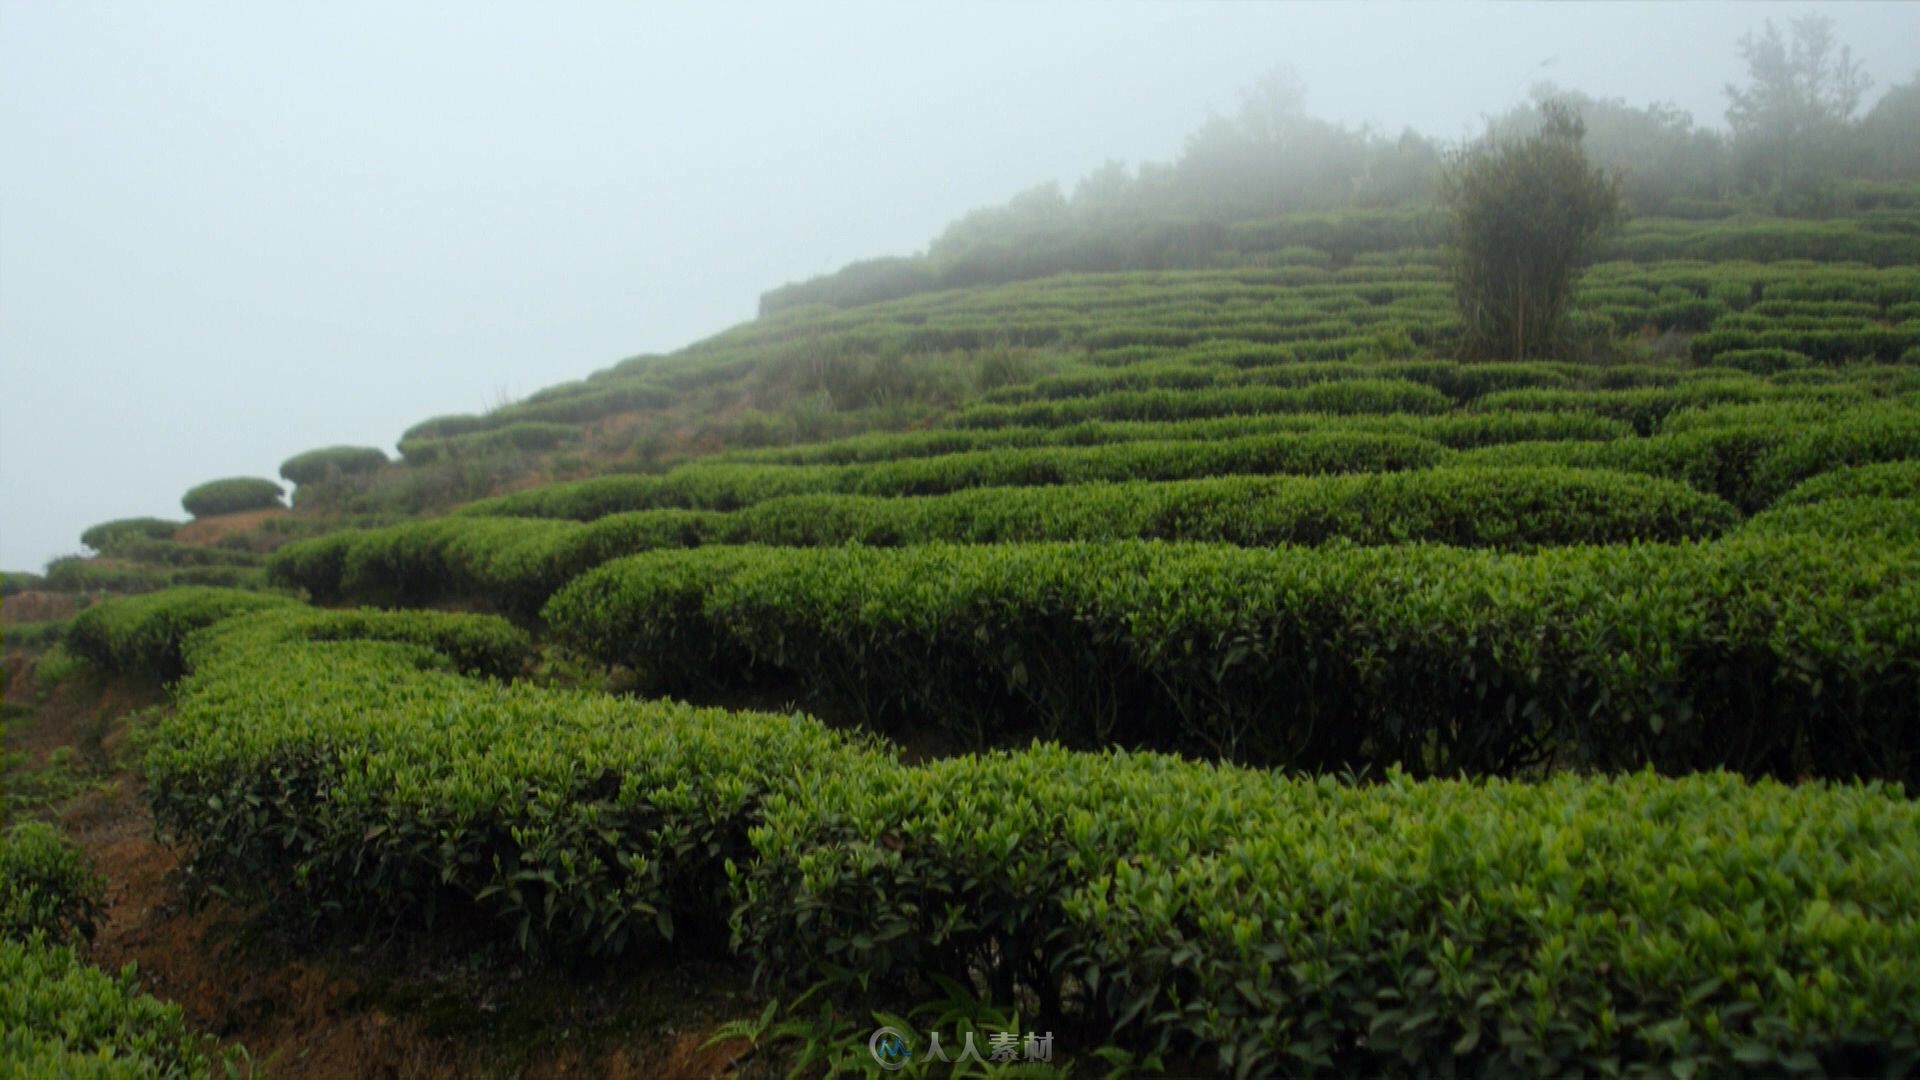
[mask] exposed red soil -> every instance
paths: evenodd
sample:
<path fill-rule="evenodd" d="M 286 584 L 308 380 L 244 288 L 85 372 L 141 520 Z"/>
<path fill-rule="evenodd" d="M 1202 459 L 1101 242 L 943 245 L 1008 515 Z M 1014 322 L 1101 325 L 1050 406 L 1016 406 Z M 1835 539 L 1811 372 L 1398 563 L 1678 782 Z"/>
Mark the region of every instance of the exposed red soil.
<path fill-rule="evenodd" d="M 30 590 L 0 599 L 0 625 L 12 625 L 70 618 L 78 609 L 75 594 Z"/>
<path fill-rule="evenodd" d="M 284 508 L 271 508 L 260 510 L 200 519 L 187 523 L 175 532 L 174 538 L 177 542 L 190 544 L 211 545 L 228 536 L 251 532 L 264 522 L 274 518 L 287 516 L 292 512 Z"/>

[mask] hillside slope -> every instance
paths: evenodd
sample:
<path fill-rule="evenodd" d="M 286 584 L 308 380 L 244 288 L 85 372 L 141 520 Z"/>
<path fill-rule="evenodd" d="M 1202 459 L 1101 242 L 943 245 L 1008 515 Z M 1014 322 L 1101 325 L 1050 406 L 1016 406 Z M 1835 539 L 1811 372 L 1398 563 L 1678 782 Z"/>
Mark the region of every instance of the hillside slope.
<path fill-rule="evenodd" d="M 965 1029 L 1022 1064 L 1229 1073 L 1490 1071 L 1910 1070 L 1920 1052 L 1920 573 L 1920 198 L 1882 190 L 1872 205 L 1824 222 L 1733 215 L 1638 221 L 1583 280 L 1565 353 L 1503 364 L 1458 360 L 1452 298 L 1420 212 L 1386 209 L 1233 224 L 1164 267 L 941 280 L 875 300 L 840 278 L 784 293 L 763 317 L 668 356 L 637 358 L 482 416 L 437 417 L 407 431 L 398 463 L 305 474 L 292 509 L 231 528 L 131 525 L 99 535 L 109 558 L 51 567 L 54 586 L 132 594 L 6 633 L 42 653 L 43 673 L 169 687 L 140 739 L 146 812 L 188 865 L 187 887 L 326 955 L 377 933 L 379 964 L 473 943 L 496 962 L 598 978 L 685 979 L 723 988 L 663 1022 L 734 1039 L 700 1068 L 864 1065 L 876 1022 L 918 1047 Z M 632 1061 L 636 1020 L 599 1013 L 589 1059 L 535 1039 L 540 1063 Z M 437 1008 L 480 1009 L 471 980 L 434 983 Z"/>

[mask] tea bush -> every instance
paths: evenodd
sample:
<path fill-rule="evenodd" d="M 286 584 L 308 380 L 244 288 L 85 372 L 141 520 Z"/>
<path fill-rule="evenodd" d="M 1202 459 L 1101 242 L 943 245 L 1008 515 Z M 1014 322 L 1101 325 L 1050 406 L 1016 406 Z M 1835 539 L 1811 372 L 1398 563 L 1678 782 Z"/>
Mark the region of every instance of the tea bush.
<path fill-rule="evenodd" d="M 1546 761 L 1599 767 L 1730 768 L 1750 774 L 1920 779 L 1920 740 L 1910 714 L 1920 683 L 1912 636 L 1920 601 L 1920 551 L 1796 536 L 1755 536 L 1698 544 L 1549 549 L 1525 556 L 1431 546 L 1264 550 L 1141 542 L 788 550 L 724 547 L 634 555 L 588 573 L 558 593 L 543 612 L 553 630 L 597 661 L 629 665 L 668 690 L 769 678 L 794 679 L 844 713 L 890 729 L 930 726 L 976 744 L 1031 737 L 1196 750 L 1254 762 L 1315 769 L 1399 763 L 1418 772 L 1508 773 Z"/>
<path fill-rule="evenodd" d="M 9 1076 L 196 1077 L 223 1075 L 239 1058 L 219 1052 L 212 1039 L 194 1033 L 186 1026 L 179 1006 L 163 1003 L 141 992 L 133 964 L 114 975 L 86 964 L 71 947 L 50 947 L 40 941 L 0 940 L 0 1070 Z"/>
<path fill-rule="evenodd" d="M 191 489 L 182 497 L 182 505 L 194 519 L 279 507 L 283 489 L 278 485 L 264 478 L 236 477 L 206 482 Z"/>
<path fill-rule="evenodd" d="M 388 464 L 389 460 L 384 451 L 373 447 L 333 446 L 304 452 L 289 458 L 280 467 L 279 473 L 282 478 L 296 485 L 322 483 L 342 477 L 374 472 Z"/>
<path fill-rule="evenodd" d="M 84 853 L 47 824 L 33 822 L 16 825 L 0 835 L 0 937 L 17 942 L 39 937 L 56 944 L 91 940 L 105 916 L 104 881 L 94 872 Z"/>
<path fill-rule="evenodd" d="M 81 543 L 97 552 L 110 553 L 123 542 L 140 539 L 159 540 L 171 540 L 181 523 L 154 518 L 153 517 L 117 519 L 91 526 L 80 535 Z"/>
<path fill-rule="evenodd" d="M 818 546 L 852 543 L 885 546 L 943 541 L 986 543 L 1147 538 L 1258 545 L 1424 541 L 1507 548 L 1716 535 L 1737 520 L 1731 506 L 1681 485 L 1617 472 L 1513 468 L 1480 471 L 1436 470 L 1307 477 L 1245 477 L 1032 488 L 974 488 L 933 496 L 796 495 L 770 499 L 731 513 L 660 510 L 611 515 L 586 524 L 535 519 L 448 518 L 298 542 L 275 554 L 273 580 L 327 602 L 343 598 L 416 604 L 481 596 L 515 614 L 528 616 L 570 579 L 613 558 L 648 550 L 719 544 Z"/>

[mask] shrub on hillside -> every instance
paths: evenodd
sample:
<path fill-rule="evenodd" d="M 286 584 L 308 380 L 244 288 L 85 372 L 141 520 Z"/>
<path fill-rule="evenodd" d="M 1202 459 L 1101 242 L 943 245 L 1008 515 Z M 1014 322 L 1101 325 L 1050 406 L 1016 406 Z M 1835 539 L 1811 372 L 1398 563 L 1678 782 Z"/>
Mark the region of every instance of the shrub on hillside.
<path fill-rule="evenodd" d="M 238 613 L 292 603 L 284 597 L 236 590 L 212 588 L 179 588 L 143 596 L 115 599 L 87 609 L 70 622 L 66 637 L 67 648 L 104 672 L 144 675 L 164 681 L 176 678 L 185 670 L 181 646 L 187 634 Z"/>
<path fill-rule="evenodd" d="M 420 465 L 443 461 L 497 455 L 514 451 L 536 451 L 547 450 L 578 439 L 582 433 L 582 428 L 566 423 L 524 421 L 476 432 L 440 437 L 409 436 L 400 440 L 399 449 L 408 465 Z"/>
<path fill-rule="evenodd" d="M 189 490 L 182 498 L 182 506 L 196 519 L 278 507 L 284 491 L 281 486 L 268 479 L 249 477 L 231 477 L 207 482 Z"/>
<path fill-rule="evenodd" d="M 38 934 L 57 944 L 91 939 L 105 914 L 104 882 L 94 873 L 84 853 L 50 825 L 34 822 L 16 826 L 0 838 L 0 938 L 23 940 Z"/>
<path fill-rule="evenodd" d="M 0 1056 L 8 1076 L 165 1077 L 210 1078 L 223 1066 L 233 1076 L 243 1056 L 238 1051 L 220 1054 L 207 1037 L 195 1033 L 184 1023 L 181 1008 L 141 993 L 132 964 L 115 975 L 86 964 L 71 947 L 49 947 L 41 940 L 0 942 Z"/>
<path fill-rule="evenodd" d="M 149 517 L 141 517 L 110 520 L 90 527 L 81 534 L 82 543 L 97 552 L 107 553 L 128 541 L 145 539 L 158 540 L 170 540 L 181 523 Z"/>
<path fill-rule="evenodd" d="M 1803 353 L 1789 349 L 1773 347 L 1764 348 L 1730 349 L 1714 355 L 1712 359 L 1715 364 L 1734 368 L 1754 374 L 1769 375 L 1785 371 L 1806 368 L 1813 364 L 1812 358 Z"/>
<path fill-rule="evenodd" d="M 289 458 L 280 466 L 279 475 L 289 482 L 298 485 L 319 483 L 345 476 L 362 474 L 375 471 L 389 462 L 384 451 L 371 447 L 333 446 L 308 451 Z"/>

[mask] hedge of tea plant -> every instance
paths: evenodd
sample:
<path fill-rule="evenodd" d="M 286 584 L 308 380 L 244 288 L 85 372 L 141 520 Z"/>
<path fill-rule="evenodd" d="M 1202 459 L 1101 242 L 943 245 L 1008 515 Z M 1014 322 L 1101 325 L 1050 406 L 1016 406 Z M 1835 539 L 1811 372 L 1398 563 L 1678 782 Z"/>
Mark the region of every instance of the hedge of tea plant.
<path fill-rule="evenodd" d="M 218 1060 L 210 1041 L 186 1029 L 179 1008 L 141 994 L 132 965 L 115 976 L 88 965 L 76 949 L 91 940 L 105 916 L 104 885 L 82 850 L 45 823 L 24 823 L 0 833 L 0 1077 L 85 1076 L 140 1077 L 209 1076 Z"/>
<path fill-rule="evenodd" d="M 241 590 L 191 587 L 162 590 L 135 597 L 120 598 L 89 607 L 69 621 L 64 642 L 70 651 L 103 672 L 141 675 L 163 681 L 174 679 L 185 671 L 180 645 L 191 632 L 239 613 L 293 604 L 283 596 Z"/>
<path fill-rule="evenodd" d="M 1780 506 L 1815 503 L 1835 499 L 1871 498 L 1920 499 L 1920 459 L 1895 461 L 1836 469 L 1799 484 L 1778 499 L 1775 505 Z"/>
<path fill-rule="evenodd" d="M 851 543 L 888 546 L 944 541 L 987 543 L 1148 538 L 1258 545 L 1426 541 L 1506 548 L 1713 536 L 1738 520 L 1727 504 L 1676 483 L 1624 473 L 1515 468 L 1464 471 L 1446 469 L 1311 477 L 1232 477 L 1186 481 L 973 489 L 935 496 L 887 498 L 851 495 L 800 495 L 771 499 L 734 512 L 641 511 L 604 517 L 587 524 L 539 519 L 450 517 L 361 532 L 345 532 L 288 545 L 273 557 L 273 580 L 327 603 L 344 598 L 418 604 L 481 596 L 517 615 L 531 616 L 561 585 L 616 557 L 648 550 L 719 544 L 823 546 Z"/>
<path fill-rule="evenodd" d="M 1144 441 L 1092 446 L 1008 447 L 894 461 L 808 466 L 696 463 L 656 476 L 610 476 L 541 488 L 468 504 L 459 512 L 466 515 L 544 517 L 589 520 L 622 511 L 663 508 L 730 510 L 784 495 L 830 493 L 881 495 L 932 494 L 982 486 L 1033 486 L 1107 480 L 1183 479 L 1222 474 L 1305 474 L 1391 471 L 1435 465 L 1449 454 L 1445 447 L 1415 436 L 1384 432 L 1332 431 L 1253 435 L 1221 440 Z"/>
<path fill-rule="evenodd" d="M 582 435 L 582 429 L 567 423 L 523 421 L 464 434 L 441 437 L 407 437 L 400 440 L 398 448 L 408 465 L 421 465 L 467 457 L 480 457 L 517 451 L 543 451 L 577 441 Z"/>
<path fill-rule="evenodd" d="M 307 641 L 288 629 L 311 614 L 280 610 L 235 617 L 185 644 L 194 668 L 156 728 L 148 766 L 158 822 L 190 848 L 192 881 L 272 898 L 291 913 L 401 926 L 459 916 L 551 956 L 660 946 L 733 950 L 775 979 L 852 975 L 879 989 L 923 989 L 933 976 L 973 980 L 1091 1038 L 1179 1052 L 1231 1071 L 1407 1072 L 1442 1059 L 1478 1071 L 1816 1070 L 1898 1073 L 1920 1061 L 1920 880 L 1920 811 L 1894 788 L 1742 781 L 1729 775 L 1557 777 L 1542 783 L 1307 779 L 1148 754 L 1074 752 L 1050 746 L 903 767 L 889 752 L 802 718 L 733 713 L 464 679 L 428 647 L 361 640 Z"/>
<path fill-rule="evenodd" d="M 37 937 L 54 945 L 91 941 L 105 915 L 104 881 L 95 873 L 84 852 L 48 824 L 27 821 L 0 833 L 0 938 L 18 942 Z"/>
<path fill-rule="evenodd" d="M 276 897 L 308 917 L 420 925 L 444 916 L 480 921 L 528 948 L 601 955 L 693 936 L 710 944 L 724 939 L 726 861 L 747 856 L 747 834 L 765 797 L 816 774 L 888 766 L 891 757 L 805 717 L 719 711 L 465 678 L 452 672 L 458 658 L 413 636 L 398 615 L 362 612 L 332 640 L 315 640 L 303 614 L 275 611 L 229 620 L 185 644 L 195 669 L 177 690 L 175 712 L 156 725 L 146 767 L 156 822 L 165 833 L 192 845 L 191 882 L 251 897 Z M 479 617 L 444 616 L 495 634 Z"/>
<path fill-rule="evenodd" d="M 1091 754 L 1041 747 L 904 768 L 836 773 L 769 800 L 736 888 L 735 945 L 771 979 L 804 981 L 838 971 L 902 996 L 925 991 L 931 977 L 983 978 L 1003 1002 L 1023 992 L 1041 1015 L 1076 1017 L 1087 1037 L 1180 1052 L 1235 1074 L 1429 1074 L 1434 1069 L 1497 1074 L 1793 1072 L 1899 1075 L 1920 1065 L 1920 808 L 1891 788 L 1745 782 L 1725 774 L 1552 779 L 1543 783 L 1300 779 L 1151 755 Z"/>
<path fill-rule="evenodd" d="M 636 555 L 591 571 L 554 596 L 543 616 L 562 638 L 599 661 L 630 666 L 664 690 L 793 679 L 837 711 L 892 730 L 929 727 L 976 744 L 1037 737 L 1194 750 L 1267 764 L 1320 769 L 1400 763 L 1413 771 L 1502 773 L 1550 762 L 1603 767 L 1728 768 L 1752 774 L 1920 779 L 1920 638 L 1920 550 L 1791 535 L 1741 537 L 1708 543 L 1564 548 L 1519 555 L 1426 545 L 1259 549 L 1143 542 L 831 549 L 707 548 Z"/>
<path fill-rule="evenodd" d="M 141 539 L 150 540 L 171 540 L 182 523 L 149 517 L 110 520 L 90 527 L 80 535 L 81 542 L 89 548 L 102 553 L 110 552 L 126 541 Z"/>
<path fill-rule="evenodd" d="M 1226 415 L 1289 412 L 1346 414 L 1441 413 L 1452 407 L 1453 399 L 1433 387 L 1401 379 L 1358 379 L 1291 387 L 1244 386 L 1190 391 L 1168 390 L 1116 391 L 1088 397 L 1001 405 L 981 404 L 967 407 L 953 416 L 953 423 L 962 427 L 1057 426 L 1092 420 L 1174 420 Z"/>
<path fill-rule="evenodd" d="M 407 642 L 431 648 L 448 657 L 461 671 L 505 677 L 521 672 L 531 660 L 531 644 L 525 633 L 495 617 L 454 615 L 436 612 L 315 611 L 281 596 L 229 590 L 185 588 L 109 600 L 89 608 L 70 621 L 65 641 L 68 648 L 103 672 L 170 681 L 190 667 L 185 648 L 196 632 L 245 613 L 272 613 L 255 624 L 261 632 L 283 640 L 314 641 L 349 639 Z"/>
<path fill-rule="evenodd" d="M 204 518 L 256 510 L 281 507 L 282 488 L 269 479 L 248 477 L 233 477 L 206 482 L 187 491 L 182 498 L 182 505 L 193 518 Z"/>
<path fill-rule="evenodd" d="M 1555 465 L 1639 472 L 1682 480 L 1700 490 L 1710 492 L 1749 512 L 1764 507 L 1803 481 L 1839 468 L 1920 458 L 1920 409 L 1896 401 L 1844 411 L 1827 422 L 1795 427 L 1773 423 L 1705 425 L 1673 433 L 1601 442 L 1560 441 L 1504 444 L 1462 452 L 1452 461 L 1464 465 Z"/>
<path fill-rule="evenodd" d="M 1742 531 L 1749 534 L 1796 534 L 1806 536 L 1821 536 L 1908 546 L 1920 545 L 1920 499 L 1876 497 L 1834 497 L 1815 501 L 1784 504 L 1755 516 L 1743 526 Z"/>
<path fill-rule="evenodd" d="M 819 443 L 728 452 L 718 459 L 731 462 L 794 465 L 847 464 L 917 458 L 1006 447 L 1101 445 L 1124 442 L 1220 439 L 1289 432 L 1374 431 L 1408 435 L 1459 448 L 1523 441 L 1563 439 L 1600 440 L 1632 436 L 1632 428 L 1621 422 L 1575 413 L 1490 412 L 1345 416 L 1316 413 L 1289 413 L 1218 417 L 1181 421 L 1092 421 L 1061 427 L 960 428 L 902 432 L 879 432 Z"/>
<path fill-rule="evenodd" d="M 360 475 L 376 471 L 390 463 L 387 454 L 379 448 L 338 445 L 311 450 L 289 458 L 280 465 L 279 476 L 295 485 L 322 483 L 345 476 Z"/>
<path fill-rule="evenodd" d="M 223 560 L 201 565 L 176 565 L 133 563 L 117 559 L 91 560 L 76 557 L 57 559 L 50 563 L 40 587 L 51 591 L 72 592 L 142 593 L 172 587 L 195 586 L 248 590 L 259 590 L 266 586 L 266 573 L 250 556 L 236 552 L 222 552 L 217 558 Z M 179 549 L 169 546 L 168 553 L 177 554 Z M 235 561 L 223 561 L 229 555 L 235 556 Z"/>
<path fill-rule="evenodd" d="M 230 1074 L 239 1057 L 221 1053 L 212 1039 L 189 1030 L 179 1007 L 143 994 L 133 965 L 113 974 L 90 965 L 70 946 L 52 946 L 39 939 L 0 941 L 0 1077 L 199 1078 Z"/>

